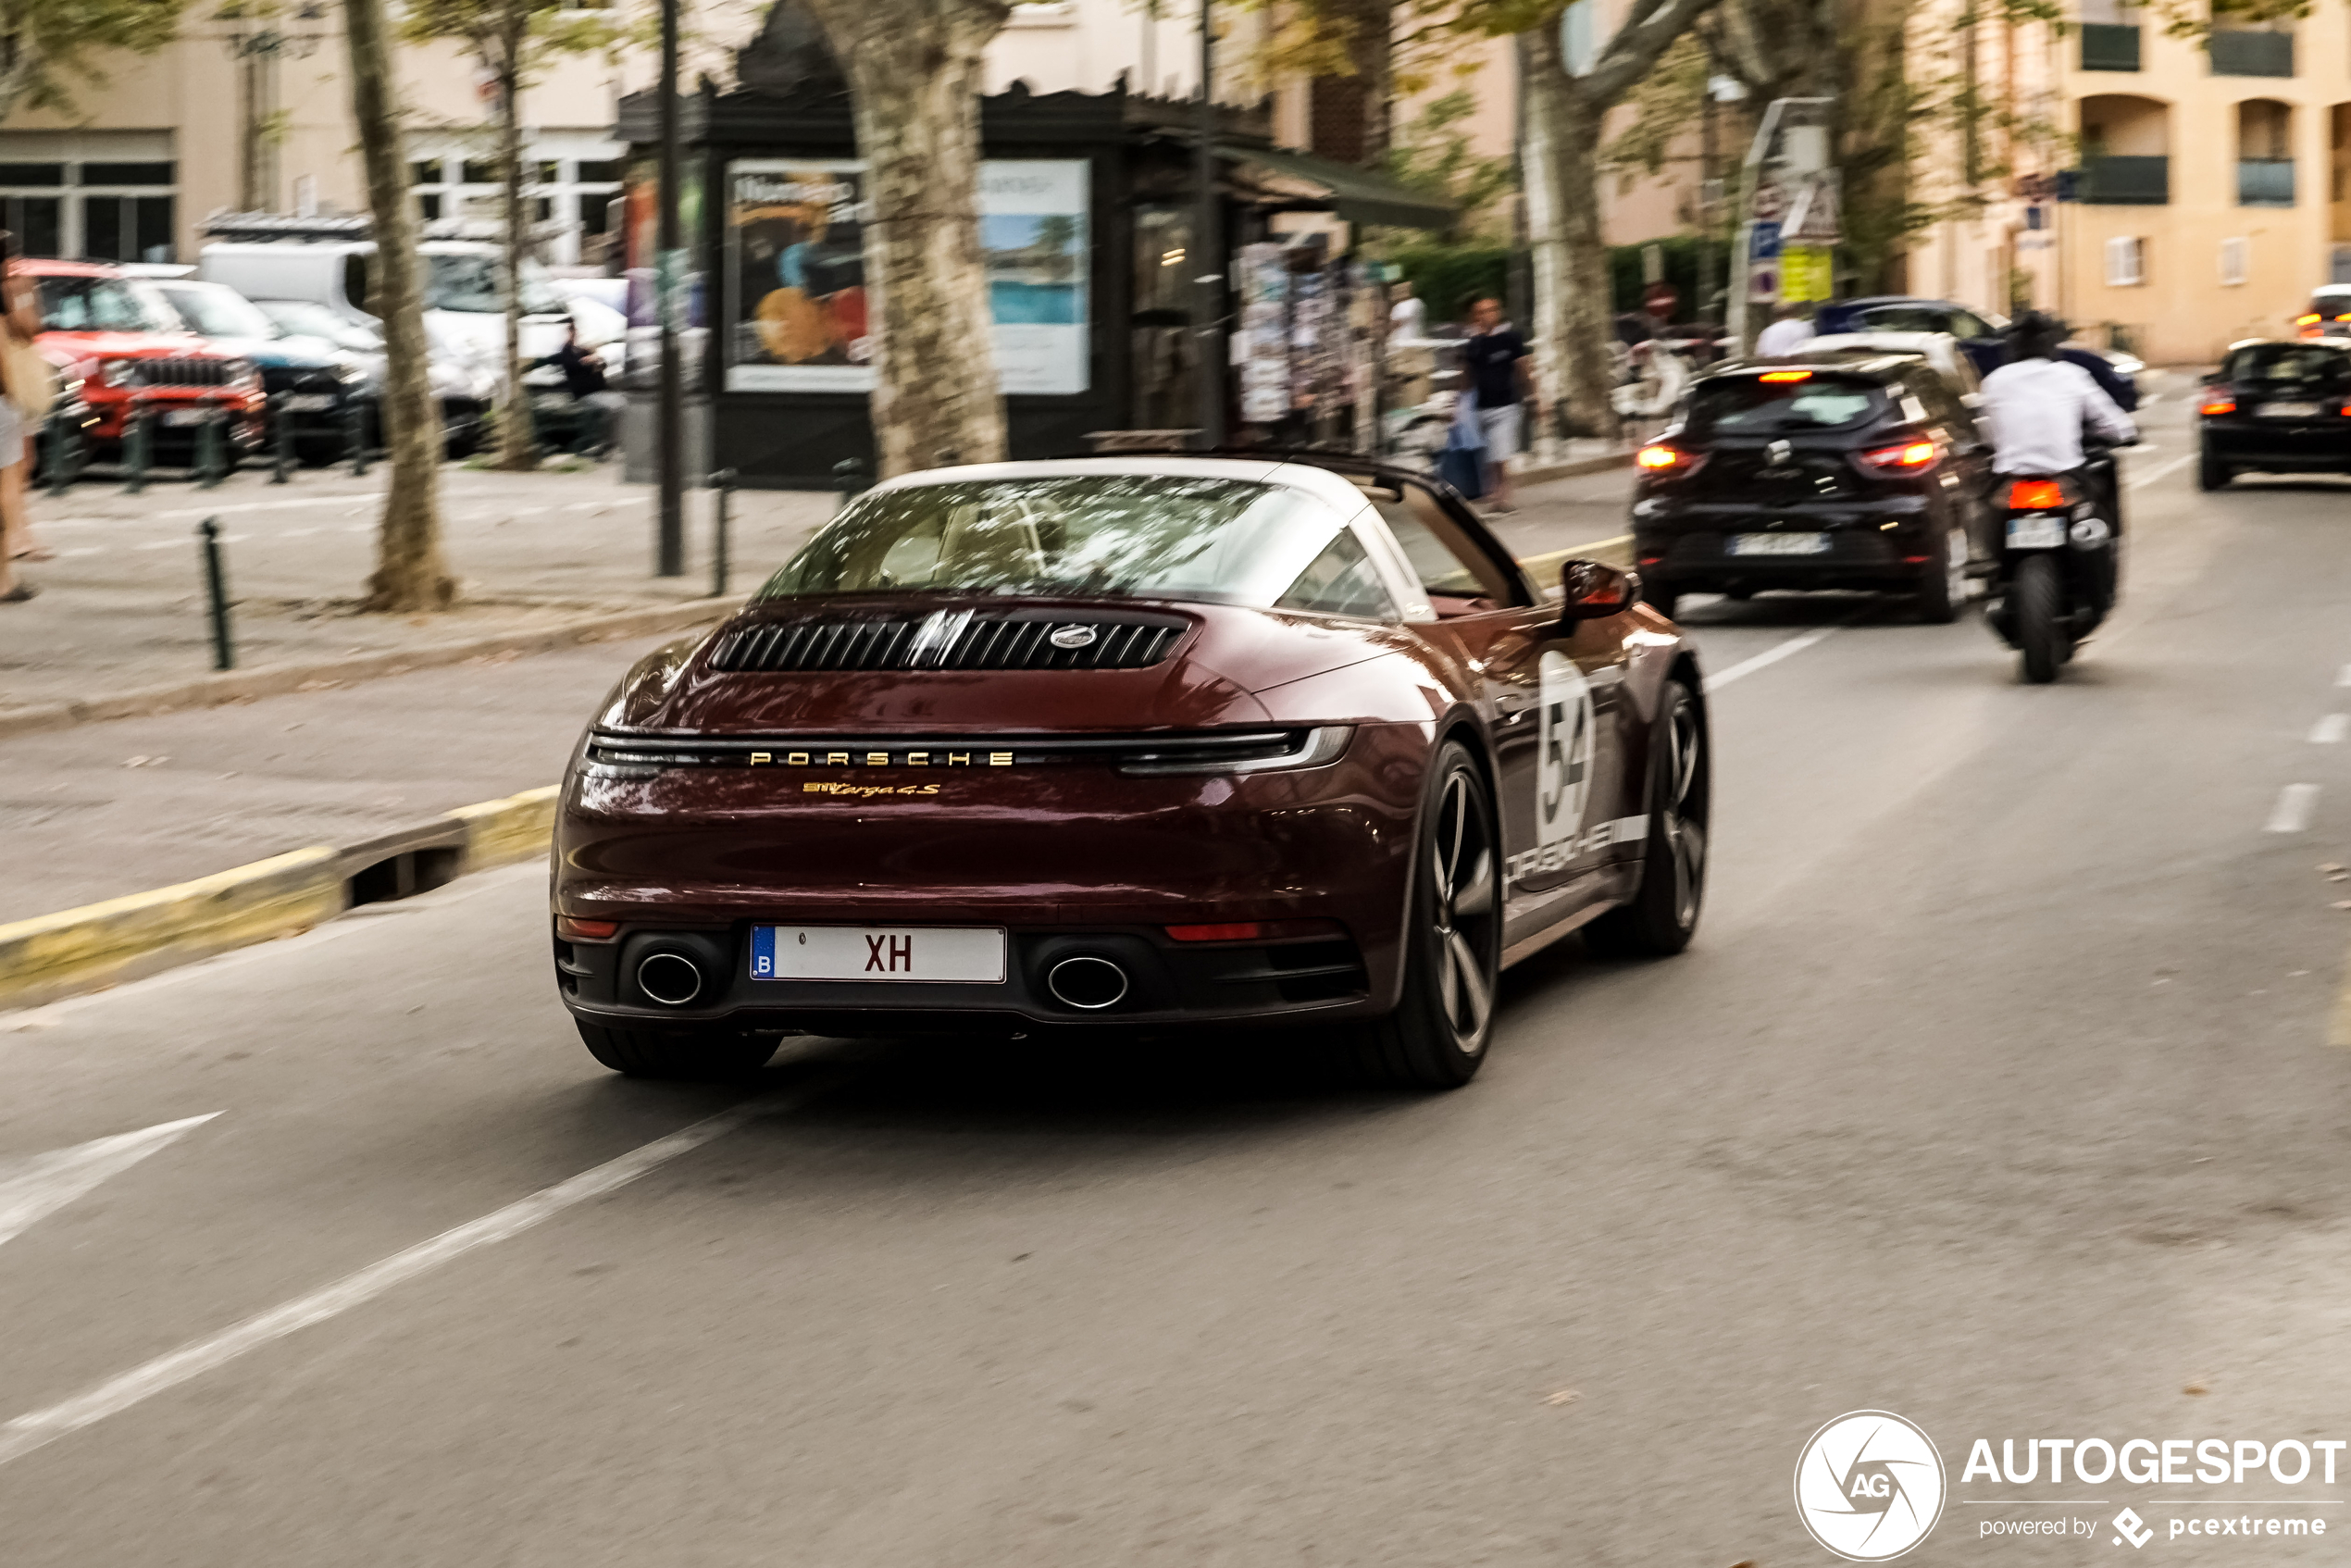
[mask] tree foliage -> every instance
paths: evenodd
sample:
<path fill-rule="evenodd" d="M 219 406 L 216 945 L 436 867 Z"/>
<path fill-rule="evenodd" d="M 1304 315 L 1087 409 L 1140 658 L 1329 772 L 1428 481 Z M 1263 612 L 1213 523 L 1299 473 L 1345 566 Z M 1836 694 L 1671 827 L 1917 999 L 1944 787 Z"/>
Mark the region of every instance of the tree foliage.
<path fill-rule="evenodd" d="M 1475 112 L 1477 102 L 1473 86 L 1464 84 L 1428 102 L 1399 130 L 1386 157 L 1386 168 L 1399 182 L 1449 202 L 1461 215 L 1454 232 L 1475 232 L 1498 199 L 1513 188 L 1518 178 L 1515 156 L 1479 156 L 1462 125 Z"/>
<path fill-rule="evenodd" d="M 19 107 L 50 108 L 70 114 L 75 108 L 72 89 L 77 84 L 104 85 L 103 56 L 117 51 L 152 55 L 174 38 L 189 0 L 0 0 L 0 119 Z"/>

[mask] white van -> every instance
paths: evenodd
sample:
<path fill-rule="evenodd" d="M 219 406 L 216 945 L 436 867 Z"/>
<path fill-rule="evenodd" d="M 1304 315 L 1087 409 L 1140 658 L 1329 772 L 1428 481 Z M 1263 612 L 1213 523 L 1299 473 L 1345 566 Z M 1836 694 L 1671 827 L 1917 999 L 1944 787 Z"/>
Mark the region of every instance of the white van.
<path fill-rule="evenodd" d="M 251 298 L 313 301 L 370 329 L 379 324 L 371 302 L 372 242 L 333 241 L 216 242 L 202 248 L 197 276 L 230 285 Z M 499 249 L 490 243 L 469 241 L 423 242 L 425 326 L 439 353 L 454 353 L 493 380 L 503 373 L 504 319 L 499 287 Z M 616 370 L 626 320 L 591 300 L 567 303 L 551 288 L 542 270 L 528 260 L 524 268 L 520 349 L 526 360 L 546 357 L 562 345 L 567 329 L 577 320 L 583 344 L 603 351 L 610 367 Z M 561 385 L 561 373 L 548 366 L 525 377 L 531 386 Z"/>

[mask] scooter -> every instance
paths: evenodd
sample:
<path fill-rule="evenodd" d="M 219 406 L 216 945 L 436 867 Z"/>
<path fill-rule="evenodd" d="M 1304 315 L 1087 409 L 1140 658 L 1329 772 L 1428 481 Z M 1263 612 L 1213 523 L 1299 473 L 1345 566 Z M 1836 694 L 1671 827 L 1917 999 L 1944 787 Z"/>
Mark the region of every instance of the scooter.
<path fill-rule="evenodd" d="M 1997 499 L 2002 509 L 2002 543 L 1985 611 L 1987 625 L 2021 654 L 2021 678 L 2029 683 L 2049 683 L 2111 609 L 2118 597 L 2121 541 L 2119 494 L 2109 456 L 2094 448 L 2090 461 L 2074 473 L 2052 476 L 1999 476 Z"/>

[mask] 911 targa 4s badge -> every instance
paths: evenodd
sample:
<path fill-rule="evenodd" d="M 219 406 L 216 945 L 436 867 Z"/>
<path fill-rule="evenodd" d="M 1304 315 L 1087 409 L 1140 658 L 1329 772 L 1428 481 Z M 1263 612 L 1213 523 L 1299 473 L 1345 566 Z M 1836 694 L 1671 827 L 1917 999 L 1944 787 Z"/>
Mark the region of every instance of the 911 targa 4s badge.
<path fill-rule="evenodd" d="M 804 545 L 731 620 L 641 660 L 595 716 L 574 755 L 559 806 L 553 892 L 556 979 L 591 1052 L 617 1071 L 666 1077 L 733 1073 L 765 1061 L 780 1034 L 1011 1033 L 1247 1025 L 1339 1031 L 1376 1078 L 1429 1089 L 1466 1083 L 1488 1049 L 1500 969 L 1575 930 L 1607 952 L 1674 953 L 1692 939 L 1703 893 L 1710 783 L 1705 705 L 1695 654 L 1623 570 L 1572 560 L 1547 594 L 1452 492 L 1410 473 L 1315 454 L 1275 456 L 1125 456 L 952 467 L 899 477 L 864 494 Z"/>

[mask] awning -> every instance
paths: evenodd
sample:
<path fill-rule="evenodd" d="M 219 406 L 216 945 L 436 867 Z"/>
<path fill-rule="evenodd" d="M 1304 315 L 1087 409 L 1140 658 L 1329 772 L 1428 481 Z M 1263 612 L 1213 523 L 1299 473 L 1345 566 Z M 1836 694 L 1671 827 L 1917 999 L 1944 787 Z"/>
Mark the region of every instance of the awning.
<path fill-rule="evenodd" d="M 1238 181 L 1255 187 L 1265 198 L 1328 210 L 1352 223 L 1434 230 L 1451 229 L 1458 219 L 1458 211 L 1442 200 L 1403 185 L 1381 174 L 1305 153 L 1220 143 L 1217 150 Z"/>

